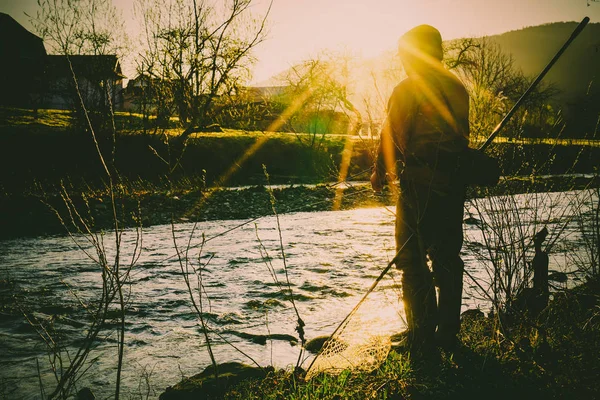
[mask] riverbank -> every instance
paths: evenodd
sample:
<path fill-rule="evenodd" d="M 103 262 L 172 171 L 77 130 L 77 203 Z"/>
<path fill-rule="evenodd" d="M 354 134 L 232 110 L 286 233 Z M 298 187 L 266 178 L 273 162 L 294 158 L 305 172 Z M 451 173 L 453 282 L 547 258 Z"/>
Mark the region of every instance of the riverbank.
<path fill-rule="evenodd" d="M 476 398 L 497 399 L 547 399 L 600 398 L 600 382 L 597 378 L 600 371 L 598 356 L 600 349 L 600 280 L 596 277 L 573 289 L 555 293 L 548 307 L 538 317 L 524 316 L 513 317 L 511 322 L 504 318 L 500 327 L 498 318 L 472 312 L 463 315 L 459 347 L 453 351 L 441 351 L 426 359 L 417 359 L 401 349 L 392 350 L 386 362 L 374 372 L 352 374 L 345 372 L 337 376 L 322 374 L 308 381 L 304 380 L 301 372 L 267 370 L 263 372 L 264 378 L 254 377 L 215 391 L 207 391 L 210 382 L 200 380 L 202 376 L 186 379 L 161 395 L 161 399 L 167 400 L 195 398 L 254 399 L 466 399 Z"/>
<path fill-rule="evenodd" d="M 216 220 L 250 219 L 273 214 L 270 192 L 264 185 L 244 188 L 230 189 L 223 188 L 204 190 L 203 189 L 136 193 L 129 193 L 116 199 L 117 210 L 122 227 L 145 227 L 162 224 Z M 78 220 L 72 221 L 64 198 L 58 195 L 38 196 L 29 195 L 0 199 L 0 223 L 3 227 L 0 237 L 4 239 L 26 236 L 33 236 L 49 234 L 65 234 L 67 230 L 76 231 L 82 227 Z M 278 213 L 339 210 L 393 204 L 393 193 L 389 191 L 383 196 L 375 196 L 365 184 L 350 187 L 321 185 L 315 186 L 290 186 L 271 189 Z M 71 194 L 69 200 L 74 208 L 78 209 L 93 230 L 113 229 L 114 225 L 113 212 L 108 194 L 104 193 L 88 194 Z"/>
<path fill-rule="evenodd" d="M 270 189 L 265 186 L 253 186 L 238 188 L 223 188 L 203 189 L 193 185 L 180 187 L 172 191 L 143 189 L 117 191 L 115 205 L 121 227 L 130 228 L 184 222 L 196 222 L 214 220 L 251 219 L 274 214 L 271 203 L 271 192 L 275 201 L 275 209 L 279 213 L 343 210 L 365 207 L 394 206 L 397 194 L 392 185 L 381 195 L 374 195 L 367 182 L 342 182 L 326 185 L 302 185 L 276 186 Z M 73 220 L 67 204 L 77 210 L 91 230 L 108 230 L 114 228 L 113 212 L 109 194 L 105 191 L 91 191 L 56 194 L 33 193 L 0 197 L 0 239 L 53 234 L 66 234 L 67 230 L 74 232 L 84 228 L 76 215 Z M 492 195 L 560 191 L 573 190 L 600 186 L 600 179 L 594 175 L 574 175 L 540 178 L 530 177 L 505 179 L 493 188 L 469 188 L 468 197 L 479 197 Z"/>

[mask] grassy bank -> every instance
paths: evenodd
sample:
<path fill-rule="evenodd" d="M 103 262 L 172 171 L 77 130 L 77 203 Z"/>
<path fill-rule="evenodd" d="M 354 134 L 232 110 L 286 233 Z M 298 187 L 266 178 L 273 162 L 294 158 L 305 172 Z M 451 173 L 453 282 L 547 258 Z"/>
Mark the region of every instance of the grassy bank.
<path fill-rule="evenodd" d="M 113 142 L 112 134 L 98 132 L 98 144 L 111 168 L 122 184 L 131 188 L 146 185 L 146 190 L 170 189 L 171 185 L 192 187 L 203 185 L 231 186 L 265 184 L 262 165 L 267 166 L 272 183 L 295 184 L 337 181 L 345 152 L 349 156 L 348 174 L 353 175 L 369 169 L 373 162 L 374 140 L 331 135 L 313 137 L 306 134 L 251 132 L 228 130 L 224 132 L 200 133 L 191 138 L 185 146 L 177 138 L 178 129 L 172 127 L 161 134 L 141 134 L 139 116 L 118 113 L 115 122 L 118 134 Z M 73 123 L 71 114 L 64 111 L 40 110 L 36 117 L 29 110 L 0 109 L 0 195 L 7 196 L 39 191 L 40 186 L 48 192 L 56 192 L 61 182 L 66 182 L 72 191 L 103 190 L 107 182 L 91 134 Z M 556 142 L 533 139 L 529 142 L 522 140 L 513 142 L 503 141 L 493 145 L 490 152 L 498 156 L 504 175 L 591 173 L 597 169 L 597 161 L 600 157 L 600 147 L 594 142 L 588 142 L 584 145 L 564 141 Z M 368 179 L 366 172 L 359 179 Z"/>
<path fill-rule="evenodd" d="M 309 381 L 304 381 L 301 374 L 284 371 L 269 372 L 264 379 L 253 379 L 215 391 L 208 391 L 192 379 L 183 381 L 160 398 L 167 399 L 208 398 L 243 399 L 469 399 L 473 398 L 502 399 L 510 398 L 517 399 L 537 398 L 552 399 L 598 398 L 600 394 L 600 382 L 597 378 L 600 372 L 598 357 L 600 350 L 600 281 L 596 278 L 574 289 L 555 294 L 549 306 L 536 318 L 528 316 L 513 317 L 510 323 L 505 317 L 501 327 L 497 318 L 474 313 L 464 315 L 460 335 L 461 345 L 453 352 L 440 351 L 427 359 L 417 359 L 402 349 L 393 350 L 384 364 L 374 372 L 352 374 L 346 371 L 338 376 L 320 375 Z"/>
<path fill-rule="evenodd" d="M 204 180 L 208 185 L 215 184 L 230 186 L 264 183 L 262 164 L 266 165 L 271 173 L 274 183 L 313 183 L 330 180 L 336 174 L 344 144 L 339 138 L 325 141 L 319 149 L 310 148 L 301 144 L 293 134 L 276 134 L 246 133 L 238 132 L 234 134 L 220 133 L 206 134 L 190 139 L 185 147 L 174 139 L 167 143 L 164 136 L 138 135 L 120 135 L 116 137 L 113 169 L 118 172 L 121 182 L 131 186 L 143 180 L 149 187 L 156 185 L 167 188 L 172 183 L 179 185 L 188 181 Z M 70 133 L 55 133 L 51 134 L 30 132 L 22 134 L 5 134 L 0 138 L 3 193 L 10 194 L 31 190 L 39 185 L 52 189 L 65 180 L 76 189 L 102 189 L 106 180 L 93 140 L 89 136 Z M 99 138 L 99 144 L 108 161 L 112 156 L 113 141 L 108 138 Z M 169 164 L 178 166 L 171 173 Z"/>
<path fill-rule="evenodd" d="M 132 186 L 142 181 L 149 187 L 158 185 L 163 188 L 202 180 L 208 185 L 231 186 L 264 183 L 262 164 L 267 165 L 273 183 L 317 183 L 337 177 L 337 171 L 344 145 L 344 137 L 319 136 L 311 146 L 311 135 L 235 131 L 215 132 L 196 134 L 183 145 L 174 134 L 182 131 L 170 129 L 159 134 L 143 134 L 137 129 L 134 117 L 121 116 L 114 122 L 119 129 L 114 141 L 112 134 L 97 132 L 98 145 L 108 163 L 123 184 Z M 64 180 L 75 190 L 101 189 L 105 186 L 106 178 L 97 153 L 96 145 L 90 133 L 71 125 L 69 113 L 42 111 L 36 119 L 27 111 L 0 109 L 0 116 L 4 123 L 0 123 L 0 171 L 2 191 L 6 196 L 35 190 L 41 185 L 51 192 Z"/>

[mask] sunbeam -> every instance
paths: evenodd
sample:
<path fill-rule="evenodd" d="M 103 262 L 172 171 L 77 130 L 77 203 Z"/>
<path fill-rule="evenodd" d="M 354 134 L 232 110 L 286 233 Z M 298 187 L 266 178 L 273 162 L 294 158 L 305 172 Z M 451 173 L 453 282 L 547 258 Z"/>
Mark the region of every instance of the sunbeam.
<path fill-rule="evenodd" d="M 205 195 L 196 202 L 185 215 L 185 218 L 195 214 L 210 197 L 215 190 L 223 186 L 228 182 L 232 175 L 240 169 L 245 163 L 249 159 L 269 140 L 268 136 L 262 136 L 257 139 L 255 143 L 251 146 L 237 159 L 230 166 L 215 182 L 210 189 L 205 192 Z M 307 89 L 298 95 L 286 109 L 281 114 L 266 130 L 266 132 L 275 132 L 279 130 L 296 111 L 302 107 L 302 106 L 310 96 L 312 91 L 311 89 Z"/>

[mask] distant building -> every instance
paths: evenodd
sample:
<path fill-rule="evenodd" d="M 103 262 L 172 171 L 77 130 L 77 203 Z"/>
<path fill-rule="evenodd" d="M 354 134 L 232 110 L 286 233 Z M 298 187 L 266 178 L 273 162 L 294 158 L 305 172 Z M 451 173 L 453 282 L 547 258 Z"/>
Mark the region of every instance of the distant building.
<path fill-rule="evenodd" d="M 73 108 L 78 99 L 73 78 L 73 71 L 77 79 L 77 85 L 87 107 L 92 107 L 112 103 L 113 109 L 121 109 L 123 105 L 122 81 L 124 77 L 116 55 L 47 55 L 42 39 L 27 30 L 10 16 L 0 12 L 0 105 L 27 108 L 46 108 L 69 109 Z"/>
<path fill-rule="evenodd" d="M 43 88 L 43 79 L 46 55 L 46 51 L 42 39 L 27 30 L 10 16 L 0 12 L 0 105 L 6 105 L 33 108 L 39 105 Z"/>
<path fill-rule="evenodd" d="M 256 102 L 268 101 L 272 100 L 277 97 L 283 95 L 288 89 L 289 91 L 289 86 L 281 85 L 277 85 L 275 86 L 251 86 L 245 87 L 241 89 L 239 94 L 243 94 L 247 96 L 251 101 Z"/>
<path fill-rule="evenodd" d="M 69 56 L 57 55 L 48 55 L 46 62 L 46 91 L 44 102 L 45 108 L 71 109 L 79 99 L 74 89 L 73 73 L 77 81 L 77 86 L 87 107 L 98 107 L 111 105 L 114 109 L 119 110 L 123 107 L 123 76 L 120 64 L 116 55 L 73 55 Z"/>
<path fill-rule="evenodd" d="M 127 86 L 123 92 L 123 109 L 126 111 L 142 113 L 156 113 L 160 99 L 168 96 L 169 91 L 169 87 L 165 81 L 157 78 L 153 78 L 145 74 L 141 74 L 136 77 L 129 80 Z"/>

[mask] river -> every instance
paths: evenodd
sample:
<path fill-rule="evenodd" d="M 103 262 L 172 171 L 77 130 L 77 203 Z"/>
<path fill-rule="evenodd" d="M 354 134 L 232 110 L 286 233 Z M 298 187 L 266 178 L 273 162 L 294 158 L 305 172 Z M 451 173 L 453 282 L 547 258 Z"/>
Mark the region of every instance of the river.
<path fill-rule="evenodd" d="M 288 367 L 296 363 L 300 348 L 289 336 L 296 336 L 296 313 L 274 278 L 287 288 L 276 217 L 260 218 L 220 236 L 216 236 L 245 222 L 240 220 L 199 222 L 190 241 L 193 223 L 177 224 L 174 230 L 181 249 L 191 242 L 189 257 L 194 267 L 203 262 L 204 310 L 209 326 L 223 336 L 211 335 L 217 362 L 237 361 L 252 364 L 239 350 L 249 355 L 259 364 Z M 87 319 L 83 304 L 98 297 L 101 279 L 99 269 L 68 235 L 0 241 L 0 258 L 3 300 L 13 295 L 18 307 L 3 312 L 0 327 L 0 396 L 13 399 L 41 397 L 35 360 L 38 359 L 46 392 L 53 386 L 46 348 L 36 332 L 18 310 L 23 310 L 33 322 L 53 319 L 63 335 L 63 344 L 71 350 L 81 336 Z M 393 225 L 394 211 L 392 207 L 280 215 L 279 219 L 289 281 L 298 311 L 304 322 L 307 338 L 331 333 L 352 308 L 394 255 Z M 146 391 L 148 382 L 153 397 L 185 376 L 197 374 L 210 362 L 196 314 L 190 306 L 190 298 L 173 245 L 170 225 L 143 228 L 142 255 L 132 269 L 126 292 L 128 299 L 123 392 L 132 396 Z M 598 200 L 594 191 L 534 194 L 501 197 L 515 210 L 511 222 L 527 238 L 544 225 L 550 230 L 549 242 L 558 237 L 550 252 L 550 270 L 571 272 L 575 267 L 570 254 L 584 255 L 580 221 L 592 214 L 583 199 Z M 471 276 L 487 291 L 489 263 L 481 258 L 486 254 L 477 207 L 484 209 L 492 203 L 488 198 L 468 204 L 466 217 L 472 217 L 465 226 L 465 244 L 462 253 L 466 269 L 463 309 L 479 307 L 486 312 L 490 307 L 489 300 Z M 103 397 L 110 397 L 114 386 L 117 350 L 115 330 L 108 330 L 99 340 L 88 360 L 90 368 L 78 387 L 88 386 Z M 401 317 L 401 307 L 398 301 L 399 276 L 396 271 L 379 285 L 380 314 L 386 308 Z M 124 261 L 131 256 L 136 242 L 135 230 L 124 232 L 121 250 Z M 103 236 L 109 261 L 116 255 L 111 232 Z M 246 335 L 282 334 L 275 341 Z M 509 212 L 486 209 L 484 219 Z M 85 249 L 90 249 L 83 235 L 74 238 Z M 529 259 L 534 256 L 529 243 L 524 256 Z M 573 273 L 570 285 L 582 277 Z M 201 235 L 208 239 L 200 251 Z M 400 321 L 396 330 L 404 329 Z"/>

